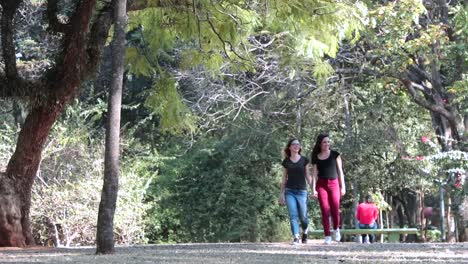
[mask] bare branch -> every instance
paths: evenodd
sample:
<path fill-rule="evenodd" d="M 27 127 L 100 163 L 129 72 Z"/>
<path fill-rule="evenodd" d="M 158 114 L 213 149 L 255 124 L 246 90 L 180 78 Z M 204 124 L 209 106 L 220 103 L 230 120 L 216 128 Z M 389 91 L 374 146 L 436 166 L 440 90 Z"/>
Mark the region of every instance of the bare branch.
<path fill-rule="evenodd" d="M 249 98 L 245 100 L 240 102 L 241 104 L 236 115 L 234 116 L 233 120 L 235 120 L 238 116 L 242 109 L 244 109 L 246 104 L 251 100 L 258 96 L 258 95 L 263 94 L 268 94 L 269 92 L 264 91 L 260 91 Z"/>

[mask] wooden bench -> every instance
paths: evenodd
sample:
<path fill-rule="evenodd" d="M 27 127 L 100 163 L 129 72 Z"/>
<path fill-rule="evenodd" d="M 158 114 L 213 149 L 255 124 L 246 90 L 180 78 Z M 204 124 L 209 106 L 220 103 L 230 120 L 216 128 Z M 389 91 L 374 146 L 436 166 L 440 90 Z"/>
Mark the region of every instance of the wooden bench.
<path fill-rule="evenodd" d="M 388 242 L 399 242 L 399 236 L 402 234 L 416 234 L 420 231 L 416 228 L 392 228 L 390 229 L 341 229 L 340 231 L 341 235 L 351 235 L 374 234 L 384 234 L 388 235 Z M 310 230 L 309 232 L 309 236 L 323 236 L 323 230 Z"/>

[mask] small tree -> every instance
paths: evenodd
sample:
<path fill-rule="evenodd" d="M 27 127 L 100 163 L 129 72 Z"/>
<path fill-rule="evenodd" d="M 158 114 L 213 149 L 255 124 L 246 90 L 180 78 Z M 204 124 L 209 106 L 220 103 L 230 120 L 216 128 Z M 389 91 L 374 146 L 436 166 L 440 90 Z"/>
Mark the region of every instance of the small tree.
<path fill-rule="evenodd" d="M 118 190 L 118 182 L 120 168 L 119 164 L 120 123 L 123 79 L 124 71 L 125 37 L 126 21 L 126 0 L 113 0 L 114 10 L 114 38 L 112 44 L 112 73 L 113 73 L 108 105 L 109 117 L 107 121 L 106 138 L 105 160 L 104 181 L 99 209 L 96 240 L 97 240 L 97 254 L 107 254 L 114 253 L 114 219 Z"/>

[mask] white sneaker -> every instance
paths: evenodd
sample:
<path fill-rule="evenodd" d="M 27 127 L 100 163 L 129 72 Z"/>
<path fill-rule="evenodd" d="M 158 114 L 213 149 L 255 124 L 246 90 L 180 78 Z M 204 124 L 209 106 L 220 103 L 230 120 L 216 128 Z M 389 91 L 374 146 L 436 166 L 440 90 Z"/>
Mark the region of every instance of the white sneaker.
<path fill-rule="evenodd" d="M 299 235 L 295 236 L 293 242 L 290 244 L 295 245 L 299 245 L 300 243 L 299 236 L 297 236 Z"/>
<path fill-rule="evenodd" d="M 340 242 L 341 241 L 341 237 L 340 230 L 339 228 L 335 230 L 334 233 L 334 237 L 336 242 Z"/>
<path fill-rule="evenodd" d="M 327 244 L 331 244 L 332 243 L 332 239 L 331 236 L 325 236 L 325 237 L 324 243 Z"/>
<path fill-rule="evenodd" d="M 367 234 L 364 240 L 364 243 L 369 244 L 370 244 L 369 240 L 369 236 Z"/>

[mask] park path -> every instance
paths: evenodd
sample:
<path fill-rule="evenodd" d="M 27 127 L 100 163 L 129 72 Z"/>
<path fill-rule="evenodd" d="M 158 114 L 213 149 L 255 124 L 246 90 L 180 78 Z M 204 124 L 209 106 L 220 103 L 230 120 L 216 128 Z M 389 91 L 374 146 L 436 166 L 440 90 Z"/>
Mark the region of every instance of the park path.
<path fill-rule="evenodd" d="M 442 243 L 390 243 L 378 244 L 336 243 L 327 246 L 318 241 L 312 241 L 305 245 L 292 246 L 287 243 L 227 243 L 193 244 L 149 245 L 144 245 L 125 247 L 117 247 L 114 255 L 99 256 L 94 254 L 95 248 L 42 248 L 38 247 L 22 249 L 14 248 L 0 248 L 0 263 L 68 263 L 72 264 L 79 263 L 113 264 L 128 263 L 191 263 L 197 264 L 240 263 L 262 263 L 266 264 L 307 263 L 395 263 L 468 263 L 468 243 L 458 243 L 454 244 Z"/>

